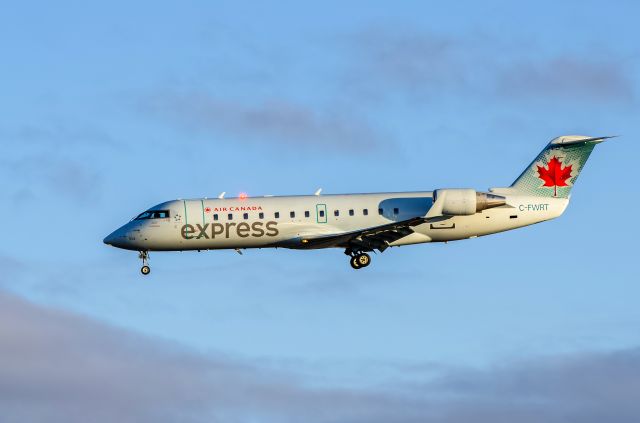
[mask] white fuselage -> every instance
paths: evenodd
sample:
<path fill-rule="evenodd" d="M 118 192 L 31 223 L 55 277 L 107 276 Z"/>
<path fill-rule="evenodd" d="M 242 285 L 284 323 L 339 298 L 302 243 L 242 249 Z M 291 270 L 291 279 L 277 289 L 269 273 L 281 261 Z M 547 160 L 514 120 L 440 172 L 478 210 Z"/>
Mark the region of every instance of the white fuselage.
<path fill-rule="evenodd" d="M 311 249 L 343 248 L 353 269 L 367 268 L 371 261 L 370 252 L 383 252 L 389 247 L 420 243 L 453 241 L 487 235 L 530 225 L 558 217 L 567 207 L 572 188 L 595 146 L 611 137 L 590 137 L 578 135 L 566 135 L 552 139 L 509 187 L 492 188 L 486 193 L 468 188 L 447 188 L 430 191 L 362 194 L 232 198 L 177 200 L 165 202 L 149 209 L 105 238 L 104 243 L 120 248 L 139 251 L 142 262 L 141 274 L 150 274 L 148 263 L 149 251 L 174 251 L 220 249 L 275 248 Z"/>
<path fill-rule="evenodd" d="M 307 248 L 305 239 L 361 230 L 417 217 L 424 217 L 433 204 L 433 192 L 419 192 L 297 196 L 175 200 L 166 202 L 151 208 L 148 212 L 160 211 L 156 217 L 131 221 L 108 236 L 108 243 L 121 248 L 144 251 L 166 251 L 261 248 L 270 247 Z M 506 195 L 506 205 L 485 210 L 469 216 L 442 216 L 414 227 L 412 233 L 389 244 L 395 246 L 429 242 L 439 242 L 471 238 L 518 228 L 554 218 L 562 214 L 568 203 L 568 199 L 531 196 Z"/>

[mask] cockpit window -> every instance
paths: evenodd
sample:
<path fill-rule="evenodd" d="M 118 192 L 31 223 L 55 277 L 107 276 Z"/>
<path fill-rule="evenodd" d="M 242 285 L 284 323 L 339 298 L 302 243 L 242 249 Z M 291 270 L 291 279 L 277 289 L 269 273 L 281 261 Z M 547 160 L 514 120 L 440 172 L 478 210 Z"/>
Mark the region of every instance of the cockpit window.
<path fill-rule="evenodd" d="M 149 212 L 143 212 L 134 219 L 135 220 L 140 220 L 149 219 L 152 214 Z"/>
<path fill-rule="evenodd" d="M 167 218 L 171 217 L 170 216 L 169 210 L 153 210 L 151 211 L 145 211 L 135 218 L 135 220 L 157 219 Z"/>

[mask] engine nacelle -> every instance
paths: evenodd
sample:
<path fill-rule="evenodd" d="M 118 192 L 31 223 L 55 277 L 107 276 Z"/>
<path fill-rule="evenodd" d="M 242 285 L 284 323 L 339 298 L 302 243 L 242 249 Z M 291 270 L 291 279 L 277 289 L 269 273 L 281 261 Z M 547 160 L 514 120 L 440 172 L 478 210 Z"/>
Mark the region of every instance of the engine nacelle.
<path fill-rule="evenodd" d="M 442 215 L 459 216 L 472 215 L 483 210 L 504 205 L 506 201 L 505 197 L 487 193 L 476 192 L 474 189 L 439 189 L 433 192 L 434 205 L 439 198 L 442 203 Z"/>

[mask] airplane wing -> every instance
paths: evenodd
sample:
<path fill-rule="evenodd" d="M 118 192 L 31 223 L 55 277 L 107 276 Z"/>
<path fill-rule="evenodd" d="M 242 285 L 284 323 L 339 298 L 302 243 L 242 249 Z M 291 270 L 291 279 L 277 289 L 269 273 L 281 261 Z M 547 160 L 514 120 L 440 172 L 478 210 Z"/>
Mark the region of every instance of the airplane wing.
<path fill-rule="evenodd" d="M 427 217 L 415 217 L 410 219 L 402 221 L 345 233 L 312 237 L 303 237 L 301 241 L 303 248 L 315 249 L 315 248 L 338 247 L 351 248 L 366 251 L 370 251 L 377 250 L 381 252 L 388 248 L 391 243 L 408 235 L 414 232 L 413 227 L 421 224 L 427 221 Z"/>

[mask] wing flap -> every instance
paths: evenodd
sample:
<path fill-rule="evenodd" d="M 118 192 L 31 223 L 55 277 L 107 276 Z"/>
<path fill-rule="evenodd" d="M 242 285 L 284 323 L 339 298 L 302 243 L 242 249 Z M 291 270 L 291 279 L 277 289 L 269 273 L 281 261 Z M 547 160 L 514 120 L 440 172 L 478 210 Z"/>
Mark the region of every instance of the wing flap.
<path fill-rule="evenodd" d="M 424 217 L 416 217 L 402 221 L 340 234 L 328 235 L 324 235 L 316 237 L 306 237 L 301 240 L 303 248 L 318 248 L 335 247 L 354 248 L 366 251 L 370 251 L 377 250 L 381 252 L 388 248 L 390 244 L 404 237 L 414 233 L 413 227 L 425 223 L 427 219 Z"/>

